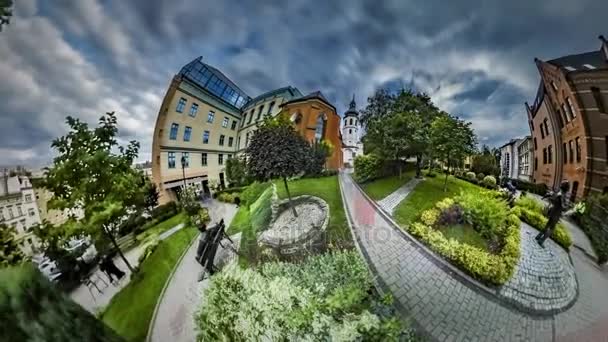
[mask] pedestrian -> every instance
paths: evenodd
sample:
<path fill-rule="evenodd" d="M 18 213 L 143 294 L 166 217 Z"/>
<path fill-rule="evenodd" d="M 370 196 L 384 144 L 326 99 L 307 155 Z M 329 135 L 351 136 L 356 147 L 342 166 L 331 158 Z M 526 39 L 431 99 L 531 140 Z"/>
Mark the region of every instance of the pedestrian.
<path fill-rule="evenodd" d="M 516 195 L 517 188 L 516 190 L 516 188 L 512 183 L 509 179 L 505 186 L 508 191 L 508 198 L 507 202 L 510 207 L 513 207 L 515 203 Z"/>
<path fill-rule="evenodd" d="M 119 280 L 123 278 L 125 274 L 125 272 L 124 272 L 117 267 L 114 263 L 110 255 L 108 253 L 102 260 L 100 267 L 108 276 L 109 277 L 111 282 L 113 283 L 114 282 L 113 277 L 114 276 Z"/>
<path fill-rule="evenodd" d="M 558 192 L 546 194 L 543 198 L 549 197 L 550 207 L 547 216 L 548 220 L 546 225 L 544 231 L 539 233 L 535 238 L 537 242 L 540 246 L 544 248 L 544 244 L 545 240 L 549 238 L 552 234 L 555 228 L 561 217 L 562 213 L 565 208 L 564 198 L 569 189 L 569 183 L 565 181 L 561 183 L 561 184 Z"/>
<path fill-rule="evenodd" d="M 238 208 L 240 205 L 241 201 L 240 197 L 236 196 L 234 199 L 234 203 Z"/>

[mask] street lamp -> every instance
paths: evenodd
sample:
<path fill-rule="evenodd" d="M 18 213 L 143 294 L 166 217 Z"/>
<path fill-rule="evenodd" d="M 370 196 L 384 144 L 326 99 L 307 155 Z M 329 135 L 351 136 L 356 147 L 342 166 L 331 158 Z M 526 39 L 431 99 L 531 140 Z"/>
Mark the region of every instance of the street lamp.
<path fill-rule="evenodd" d="M 182 154 L 181 160 L 182 172 L 184 187 L 184 192 L 186 189 L 185 170 L 186 163 L 186 159 Z"/>

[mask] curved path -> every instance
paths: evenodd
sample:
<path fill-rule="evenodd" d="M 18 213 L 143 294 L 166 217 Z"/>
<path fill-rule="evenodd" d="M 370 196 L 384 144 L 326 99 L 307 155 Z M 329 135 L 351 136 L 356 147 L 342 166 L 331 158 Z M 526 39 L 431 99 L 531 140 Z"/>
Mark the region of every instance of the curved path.
<path fill-rule="evenodd" d="M 382 288 L 391 292 L 395 297 L 397 306 L 407 319 L 411 319 L 418 330 L 429 339 L 440 341 L 608 341 L 608 276 L 581 252 L 575 249 L 570 253 L 579 281 L 579 298 L 569 310 L 549 317 L 536 317 L 525 314 L 499 302 L 493 297 L 481 292 L 437 263 L 426 251 L 400 232 L 396 224 L 365 197 L 349 175 L 340 174 L 340 183 L 345 207 L 360 249 Z"/>

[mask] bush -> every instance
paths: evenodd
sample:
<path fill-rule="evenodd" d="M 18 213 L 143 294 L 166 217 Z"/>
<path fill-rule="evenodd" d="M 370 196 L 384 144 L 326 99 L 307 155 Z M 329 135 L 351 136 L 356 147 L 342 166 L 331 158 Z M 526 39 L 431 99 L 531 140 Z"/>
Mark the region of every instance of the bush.
<path fill-rule="evenodd" d="M 355 179 L 359 182 L 365 182 L 373 180 L 382 176 L 384 162 L 381 158 L 373 154 L 369 154 L 367 155 L 361 155 L 356 157 L 354 161 L 354 171 Z"/>
<path fill-rule="evenodd" d="M 30 265 L 0 269 L 0 312 L 2 312 L 2 326 L 0 330 L 3 341 L 124 341 L 116 333 L 72 300 L 65 294 L 59 291 L 57 287 L 49 282 L 37 269 Z"/>
<path fill-rule="evenodd" d="M 169 203 L 162 205 L 159 206 L 153 209 L 151 213 L 152 218 L 156 219 L 161 221 L 166 219 L 177 214 L 177 204 L 174 202 L 169 202 Z"/>
<path fill-rule="evenodd" d="M 480 233 L 486 239 L 491 240 L 498 236 L 502 236 L 503 231 L 508 213 L 508 208 L 506 202 L 496 199 L 488 190 L 475 193 L 462 193 L 455 198 L 456 203 L 460 204 L 464 212 L 465 221 L 472 225 L 474 229 Z"/>
<path fill-rule="evenodd" d="M 154 252 L 160 243 L 160 241 L 157 237 L 152 240 L 154 241 L 147 245 L 143 252 L 138 259 L 138 263 L 140 266 L 143 262 L 145 260 Z"/>
<path fill-rule="evenodd" d="M 513 185 L 519 190 L 529 192 L 543 196 L 547 193 L 548 189 L 546 185 L 543 183 L 536 184 L 518 179 L 510 179 Z M 505 184 L 507 180 L 505 180 Z"/>
<path fill-rule="evenodd" d="M 486 186 L 490 188 L 496 188 L 497 182 L 495 177 L 491 176 L 485 176 L 482 181 L 482 183 Z"/>
<path fill-rule="evenodd" d="M 238 193 L 228 193 L 222 192 L 224 193 L 220 193 L 217 197 L 217 200 L 222 202 L 229 203 L 234 203 L 235 196 L 236 197 L 240 196 L 239 195 Z"/>
<path fill-rule="evenodd" d="M 483 173 L 479 173 L 476 175 L 476 179 L 480 182 L 484 179 L 485 175 Z"/>
<path fill-rule="evenodd" d="M 247 187 L 248 186 L 243 186 L 241 187 L 234 187 L 226 188 L 226 189 L 214 192 L 212 196 L 213 198 L 217 198 L 220 195 L 224 193 L 229 194 L 240 193 L 244 191 Z"/>
<path fill-rule="evenodd" d="M 466 178 L 468 178 L 470 180 L 476 180 L 476 176 L 474 172 L 467 172 L 466 174 Z"/>
<path fill-rule="evenodd" d="M 265 190 L 271 186 L 271 182 L 266 182 L 262 183 L 258 182 L 254 182 L 246 188 L 241 194 L 241 203 L 248 206 L 255 202 Z"/>
<path fill-rule="evenodd" d="M 300 264 L 272 263 L 265 264 L 259 271 L 241 268 L 233 264 L 212 278 L 201 308 L 196 318 L 199 341 L 232 340 L 240 341 L 261 339 L 274 341 L 289 340 L 397 340 L 403 336 L 401 326 L 395 317 L 384 317 L 372 312 L 382 306 L 378 297 L 374 296 L 372 281 L 365 264 L 354 251 L 312 257 Z"/>

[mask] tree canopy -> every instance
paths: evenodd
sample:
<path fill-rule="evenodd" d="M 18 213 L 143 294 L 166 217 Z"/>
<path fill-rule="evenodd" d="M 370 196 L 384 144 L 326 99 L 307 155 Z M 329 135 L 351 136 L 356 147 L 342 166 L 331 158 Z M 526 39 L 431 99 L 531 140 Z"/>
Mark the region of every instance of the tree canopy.
<path fill-rule="evenodd" d="M 26 256 L 21 249 L 17 241 L 16 242 L 15 230 L 4 224 L 0 224 L 0 267 L 3 267 L 17 265 L 21 263 L 26 260 Z"/>

